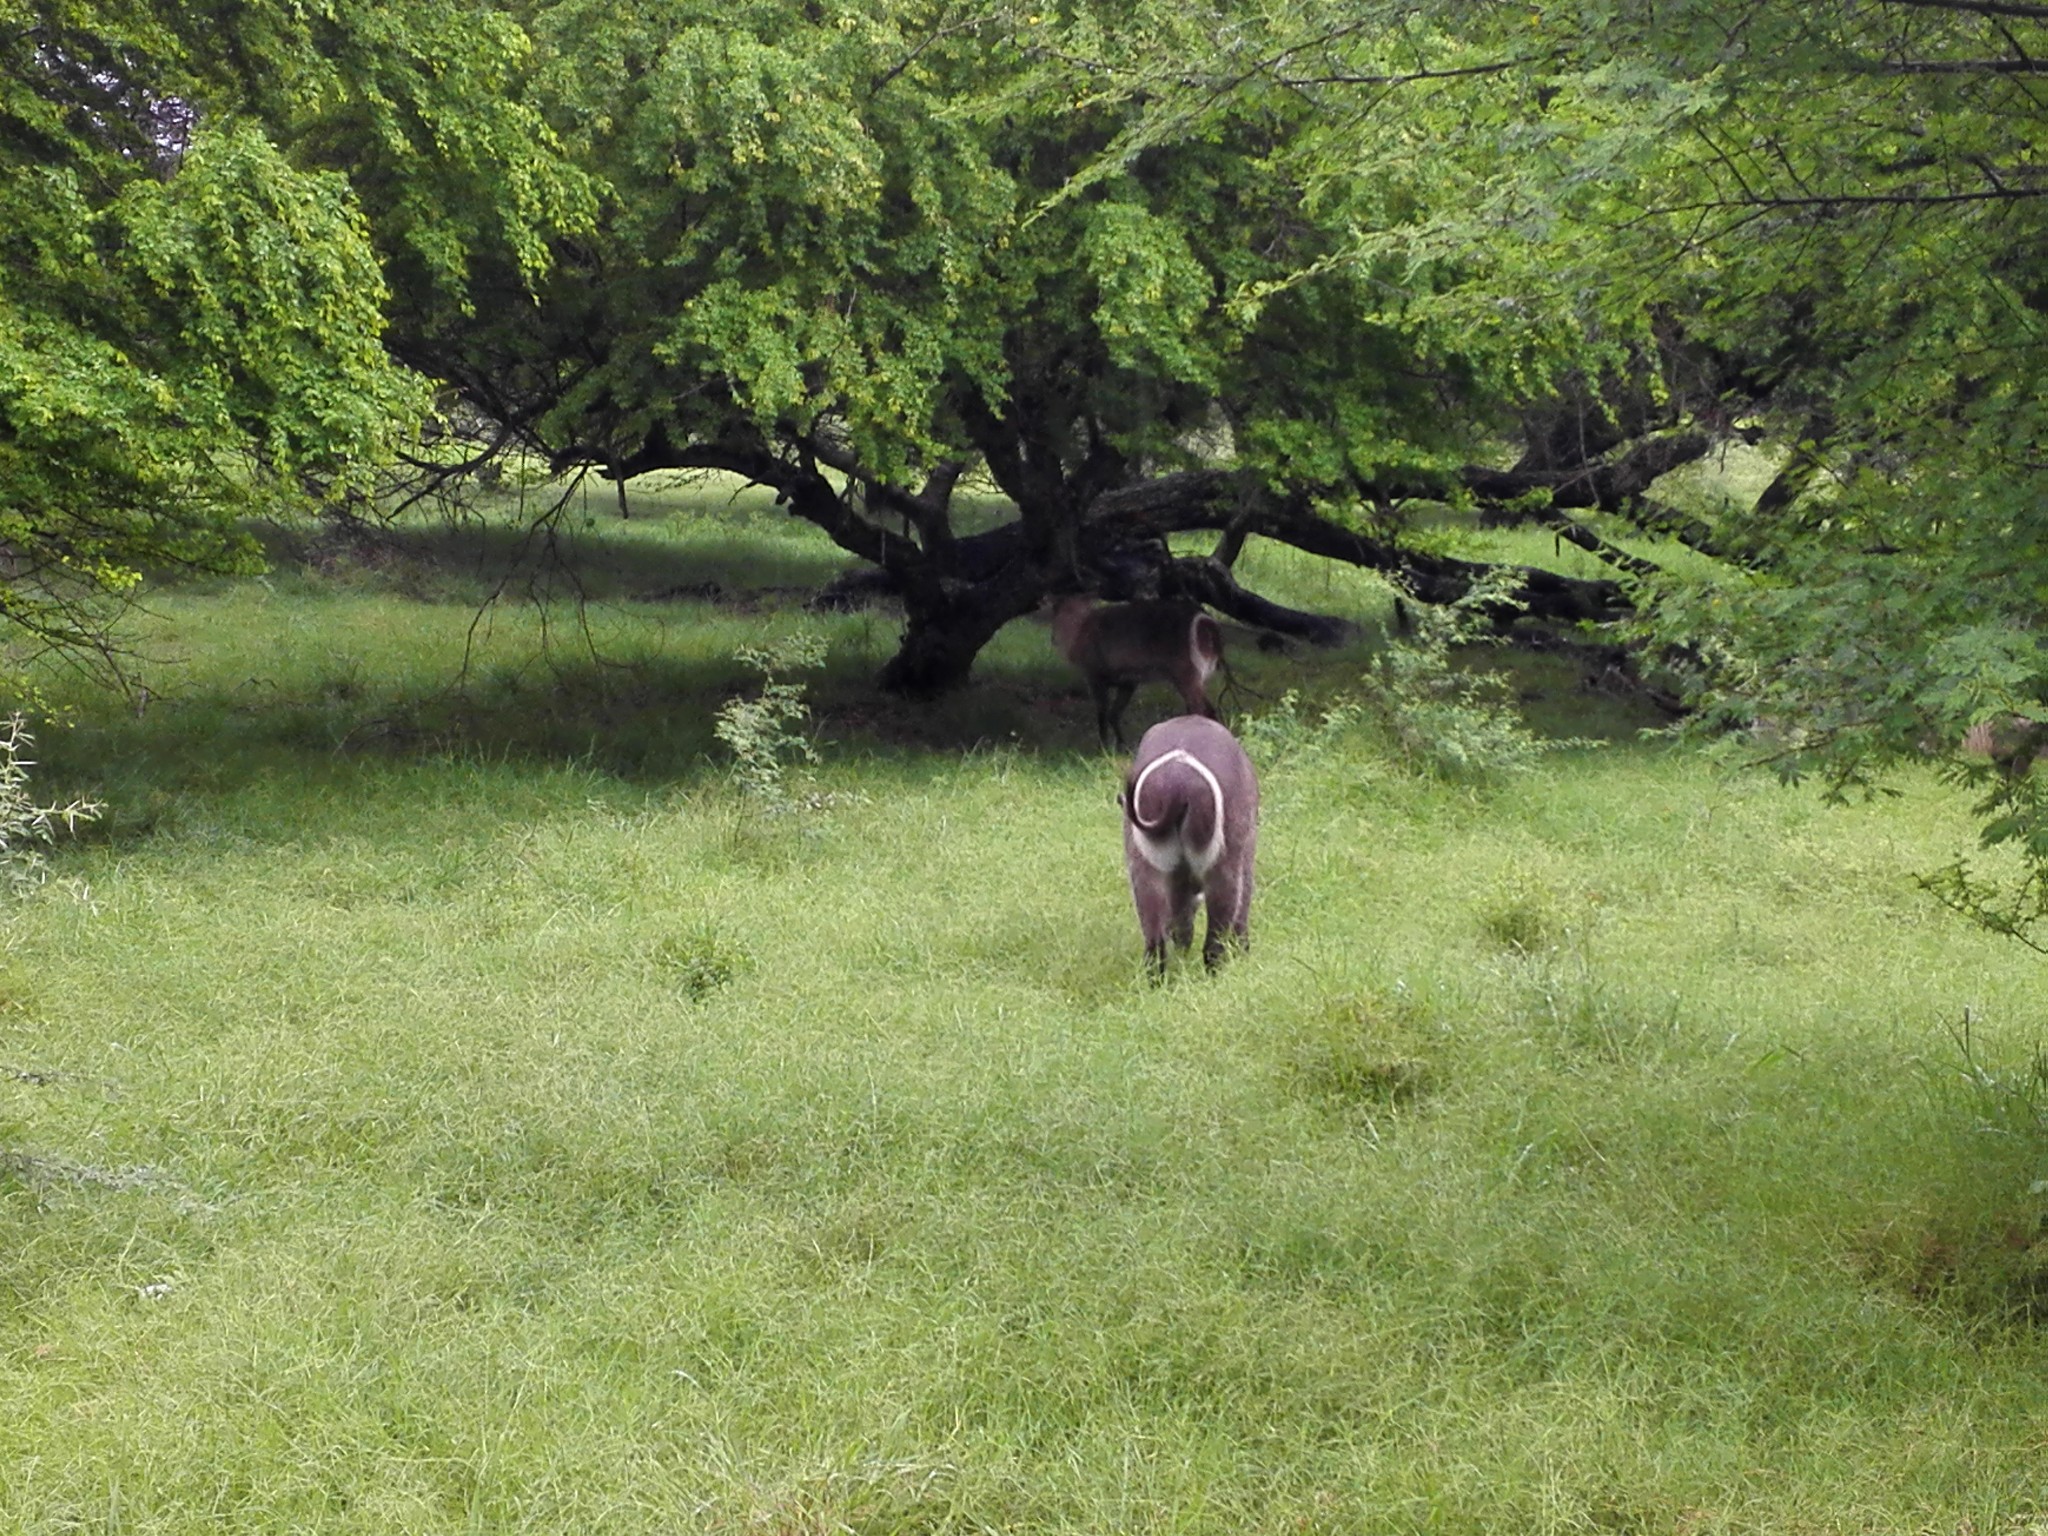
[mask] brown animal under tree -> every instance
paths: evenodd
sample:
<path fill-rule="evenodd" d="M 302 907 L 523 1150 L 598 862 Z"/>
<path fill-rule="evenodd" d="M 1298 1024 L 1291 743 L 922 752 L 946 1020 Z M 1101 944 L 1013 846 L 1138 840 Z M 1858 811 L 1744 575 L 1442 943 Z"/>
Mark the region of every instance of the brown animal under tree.
<path fill-rule="evenodd" d="M 1188 713 L 1216 720 L 1217 712 L 1207 696 L 1206 682 L 1224 664 L 1221 626 L 1193 602 L 1165 599 L 1098 605 L 1082 594 L 1059 598 L 1051 616 L 1054 647 L 1083 674 L 1095 702 L 1101 744 L 1123 746 L 1122 718 L 1138 685 L 1159 680 L 1176 688 Z"/>

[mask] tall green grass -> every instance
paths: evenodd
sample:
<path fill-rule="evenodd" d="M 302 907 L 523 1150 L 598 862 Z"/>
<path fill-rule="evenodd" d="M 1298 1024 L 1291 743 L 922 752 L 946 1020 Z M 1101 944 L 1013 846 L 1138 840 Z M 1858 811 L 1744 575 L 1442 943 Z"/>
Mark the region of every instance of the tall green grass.
<path fill-rule="evenodd" d="M 786 522 L 677 515 L 583 529 L 587 614 L 511 601 L 474 623 L 482 571 L 450 536 L 366 568 L 285 562 L 265 583 L 159 591 L 141 643 L 162 661 L 143 706 L 78 695 L 69 728 L 45 726 L 38 782 L 107 799 L 107 820 L 53 860 L 54 882 L 0 918 L 0 1525 L 26 1530 L 1129 1531 L 2025 1531 L 2048 1517 L 2039 1440 L 2048 1402 L 2037 963 L 1945 917 L 1909 881 L 1968 837 L 1960 809 L 1917 780 L 1898 801 L 1841 809 L 1634 739 L 1616 704 L 1539 677 L 1572 733 L 1615 738 L 1494 785 L 1446 784 L 1402 772 L 1369 735 L 1269 731 L 1254 951 L 1222 973 L 1145 985 L 1118 857 L 1115 760 L 1093 752 L 1089 705 L 1029 624 L 998 641 L 973 693 L 926 712 L 872 694 L 889 620 L 803 614 L 794 590 L 837 564 Z M 732 788 L 710 734 L 716 708 L 751 678 L 734 648 L 797 623 L 826 636 L 832 659 L 811 681 L 829 809 L 771 815 Z M 1240 711 L 1356 687 L 1361 653 L 1244 660 Z M 1372 623 L 1384 596 L 1347 577 L 1325 603 Z M 1306 602 L 1320 571 L 1267 572 Z M 662 595 L 717 580 L 719 600 Z"/>

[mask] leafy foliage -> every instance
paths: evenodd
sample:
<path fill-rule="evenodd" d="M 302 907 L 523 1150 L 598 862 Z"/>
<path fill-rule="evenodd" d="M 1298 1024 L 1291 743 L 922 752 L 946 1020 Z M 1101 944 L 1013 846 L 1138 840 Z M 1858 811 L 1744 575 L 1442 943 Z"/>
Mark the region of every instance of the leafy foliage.
<path fill-rule="evenodd" d="M 1305 712 L 1300 690 L 1291 688 L 1284 691 L 1274 707 L 1234 722 L 1233 728 L 1255 760 L 1270 771 L 1275 767 L 1316 761 L 1341 748 L 1349 732 L 1355 727 L 1362 708 L 1356 699 L 1342 694 L 1309 714 Z"/>
<path fill-rule="evenodd" d="M 1545 753 L 1586 743 L 1539 737 L 1523 722 L 1511 682 L 1499 673 L 1461 665 L 1452 653 L 1492 632 L 1488 612 L 1502 600 L 1499 588 L 1480 587 L 1459 604 L 1416 612 L 1411 631 L 1371 659 L 1363 695 L 1364 709 L 1379 721 L 1401 757 L 1418 770 L 1448 778 L 1474 779 L 1530 771 Z"/>
<path fill-rule="evenodd" d="M 2004 931 L 2033 909 L 2048 862 L 2048 820 L 2041 794 L 2023 775 L 1970 767 L 1960 756 L 1973 727 L 2048 712 L 2048 654 L 2039 641 L 2048 603 L 2048 307 L 2035 256 L 2048 232 L 2048 188 L 2037 154 L 2048 119 L 2038 88 L 2048 17 L 2024 7 L 1889 3 L 1851 9 L 1756 8 L 1740 22 L 1680 6 L 1660 86 L 1670 127 L 1629 188 L 1631 216 L 1613 218 L 1621 253 L 1653 278 L 1698 340 L 1749 359 L 1744 392 L 1729 407 L 1755 409 L 1786 438 L 1779 491 L 1723 520 L 1727 545 L 1748 551 L 1748 576 L 1669 589 L 1653 620 L 1659 637 L 1711 659 L 1696 678 L 1708 722 L 1765 717 L 1796 733 L 1788 769 L 1816 769 L 1835 791 L 1869 787 L 1888 763 L 1934 753 L 1982 789 L 1983 840 L 2018 852 L 2018 886 L 1978 885 L 1954 868 L 1931 881 L 1950 903 Z M 1624 45 L 1640 58 L 1649 14 L 1624 11 L 1599 39 L 1609 50 L 1584 95 L 1590 107 L 1617 121 L 1622 91 L 1590 85 L 1598 73 L 1615 80 Z"/>
<path fill-rule="evenodd" d="M 458 283 L 480 219 L 449 190 L 460 168 L 497 213 L 494 230 L 531 274 L 546 264 L 538 221 L 559 207 L 535 131 L 502 90 L 519 34 L 504 22 L 457 6 L 170 5 L 107 3 L 0 6 L 7 61 L 0 78 L 0 478 L 1 613 L 13 638 L 67 647 L 104 645 L 109 601 L 130 592 L 144 568 L 250 570 L 257 554 L 236 519 L 280 498 L 359 496 L 428 403 L 427 383 L 394 363 L 382 344 L 388 286 L 355 194 L 334 168 L 322 129 L 351 118 L 375 133 L 410 249 L 444 282 Z"/>
<path fill-rule="evenodd" d="M 1614 562 L 1639 600 L 1639 643 L 1686 675 L 1704 730 L 1768 721 L 1788 772 L 1818 772 L 1836 792 L 1870 787 L 1891 763 L 1955 751 L 1971 729 L 2009 715 L 2048 716 L 2048 666 L 2037 641 L 2048 607 L 2048 301 L 2036 260 L 2048 231 L 2048 180 L 2037 154 L 2048 120 L 2040 92 L 2048 12 L 1971 0 L 1884 0 L 1852 8 L 1601 0 L 1539 8 L 1413 6 L 1369 15 L 1335 4 L 1216 14 L 1141 9 L 1152 43 L 1093 53 L 1103 92 L 1145 105 L 1111 155 L 1125 156 L 1284 92 L 1307 124 L 1283 146 L 1291 184 L 1313 189 L 1317 226 L 1338 235 L 1279 290 L 1293 297 L 1358 280 L 1357 309 L 1401 326 L 1415 356 L 1448 359 L 1522 403 L 1523 469 L 1607 455 L 1656 422 L 1705 445 L 1736 435 L 1767 447 L 1775 476 L 1755 499 L 1701 516 L 1660 503 L 1648 484 L 1549 493 L 1523 510 Z M 1717 563 L 1684 577 L 1625 558 L 1561 516 L 1567 495 L 1692 543 Z M 2028 791 L 2006 785 L 1982 804 L 1987 839 L 2047 869 L 2048 831 Z M 1359 455 L 1369 423 L 1333 416 L 1307 453 Z"/>
<path fill-rule="evenodd" d="M 524 93 L 600 196 L 590 235 L 563 243 L 532 304 L 507 251 L 471 264 L 493 294 L 470 314 L 407 288 L 396 310 L 398 350 L 452 385 L 500 443 L 619 479 L 656 469 L 722 468 L 767 484 L 847 551 L 881 568 L 909 610 L 903 648 L 884 678 L 912 692 L 958 683 L 987 637 L 1059 586 L 1207 584 L 1197 595 L 1251 612 L 1221 566 L 1183 570 L 1161 554 L 1160 533 L 1263 515 L 1257 530 L 1376 564 L 1402 558 L 1359 540 L 1355 514 L 1391 481 L 1447 493 L 1531 387 L 1586 348 L 1575 319 L 1554 306 L 1542 335 L 1435 310 L 1470 255 L 1360 254 L 1360 228 L 1424 223 L 1465 189 L 1423 176 L 1426 157 L 1408 144 L 1398 188 L 1333 177 L 1315 152 L 1324 120 L 1289 89 L 1218 93 L 1175 134 L 1153 131 L 1146 97 L 1090 63 L 1094 50 L 1128 61 L 1178 35 L 1145 7 L 1085 5 L 1047 13 L 964 13 L 923 0 L 854 7 L 767 0 L 739 9 L 673 0 L 631 10 L 560 0 L 516 9 L 535 46 Z M 983 471 L 1017 509 L 1017 523 L 982 540 L 956 526 L 951 492 L 968 470 Z M 355 177 L 377 227 L 388 217 L 374 181 Z M 1315 625 L 1265 604 L 1263 622 Z"/>
<path fill-rule="evenodd" d="M 761 675 L 761 687 L 754 696 L 730 699 L 718 712 L 713 735 L 733 753 L 733 777 L 745 795 L 776 815 L 797 808 L 802 802 L 788 788 L 787 774 L 794 763 L 817 763 L 817 753 L 802 728 L 811 718 L 803 683 L 789 680 L 786 673 L 823 664 L 825 643 L 815 635 L 797 632 L 760 646 L 743 646 L 735 653 L 738 659 Z"/>

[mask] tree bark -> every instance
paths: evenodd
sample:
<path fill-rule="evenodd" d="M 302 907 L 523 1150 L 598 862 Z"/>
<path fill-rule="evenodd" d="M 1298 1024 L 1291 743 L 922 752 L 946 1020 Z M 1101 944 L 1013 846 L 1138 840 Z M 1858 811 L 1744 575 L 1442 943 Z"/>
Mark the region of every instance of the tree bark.
<path fill-rule="evenodd" d="M 906 624 L 897 652 L 884 667 L 879 680 L 883 689 L 915 697 L 931 697 L 954 689 L 967 682 L 973 662 L 992 637 L 1010 621 L 1036 609 L 1045 591 L 1045 583 L 1026 578 L 971 585 L 944 584 L 943 592 L 925 594 L 923 601 L 906 601 Z"/>

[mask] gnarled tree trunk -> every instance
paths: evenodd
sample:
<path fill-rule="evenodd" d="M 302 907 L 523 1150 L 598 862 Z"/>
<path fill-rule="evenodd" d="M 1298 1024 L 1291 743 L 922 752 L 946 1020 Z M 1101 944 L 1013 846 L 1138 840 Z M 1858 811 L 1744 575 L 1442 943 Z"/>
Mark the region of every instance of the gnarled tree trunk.
<path fill-rule="evenodd" d="M 930 697 L 966 684 L 975 658 L 1002 627 L 1036 608 L 1047 591 L 1047 583 L 1025 566 L 986 582 L 921 581 L 907 585 L 904 594 L 906 624 L 897 652 L 884 667 L 879 681 L 886 690 L 916 697 Z"/>

